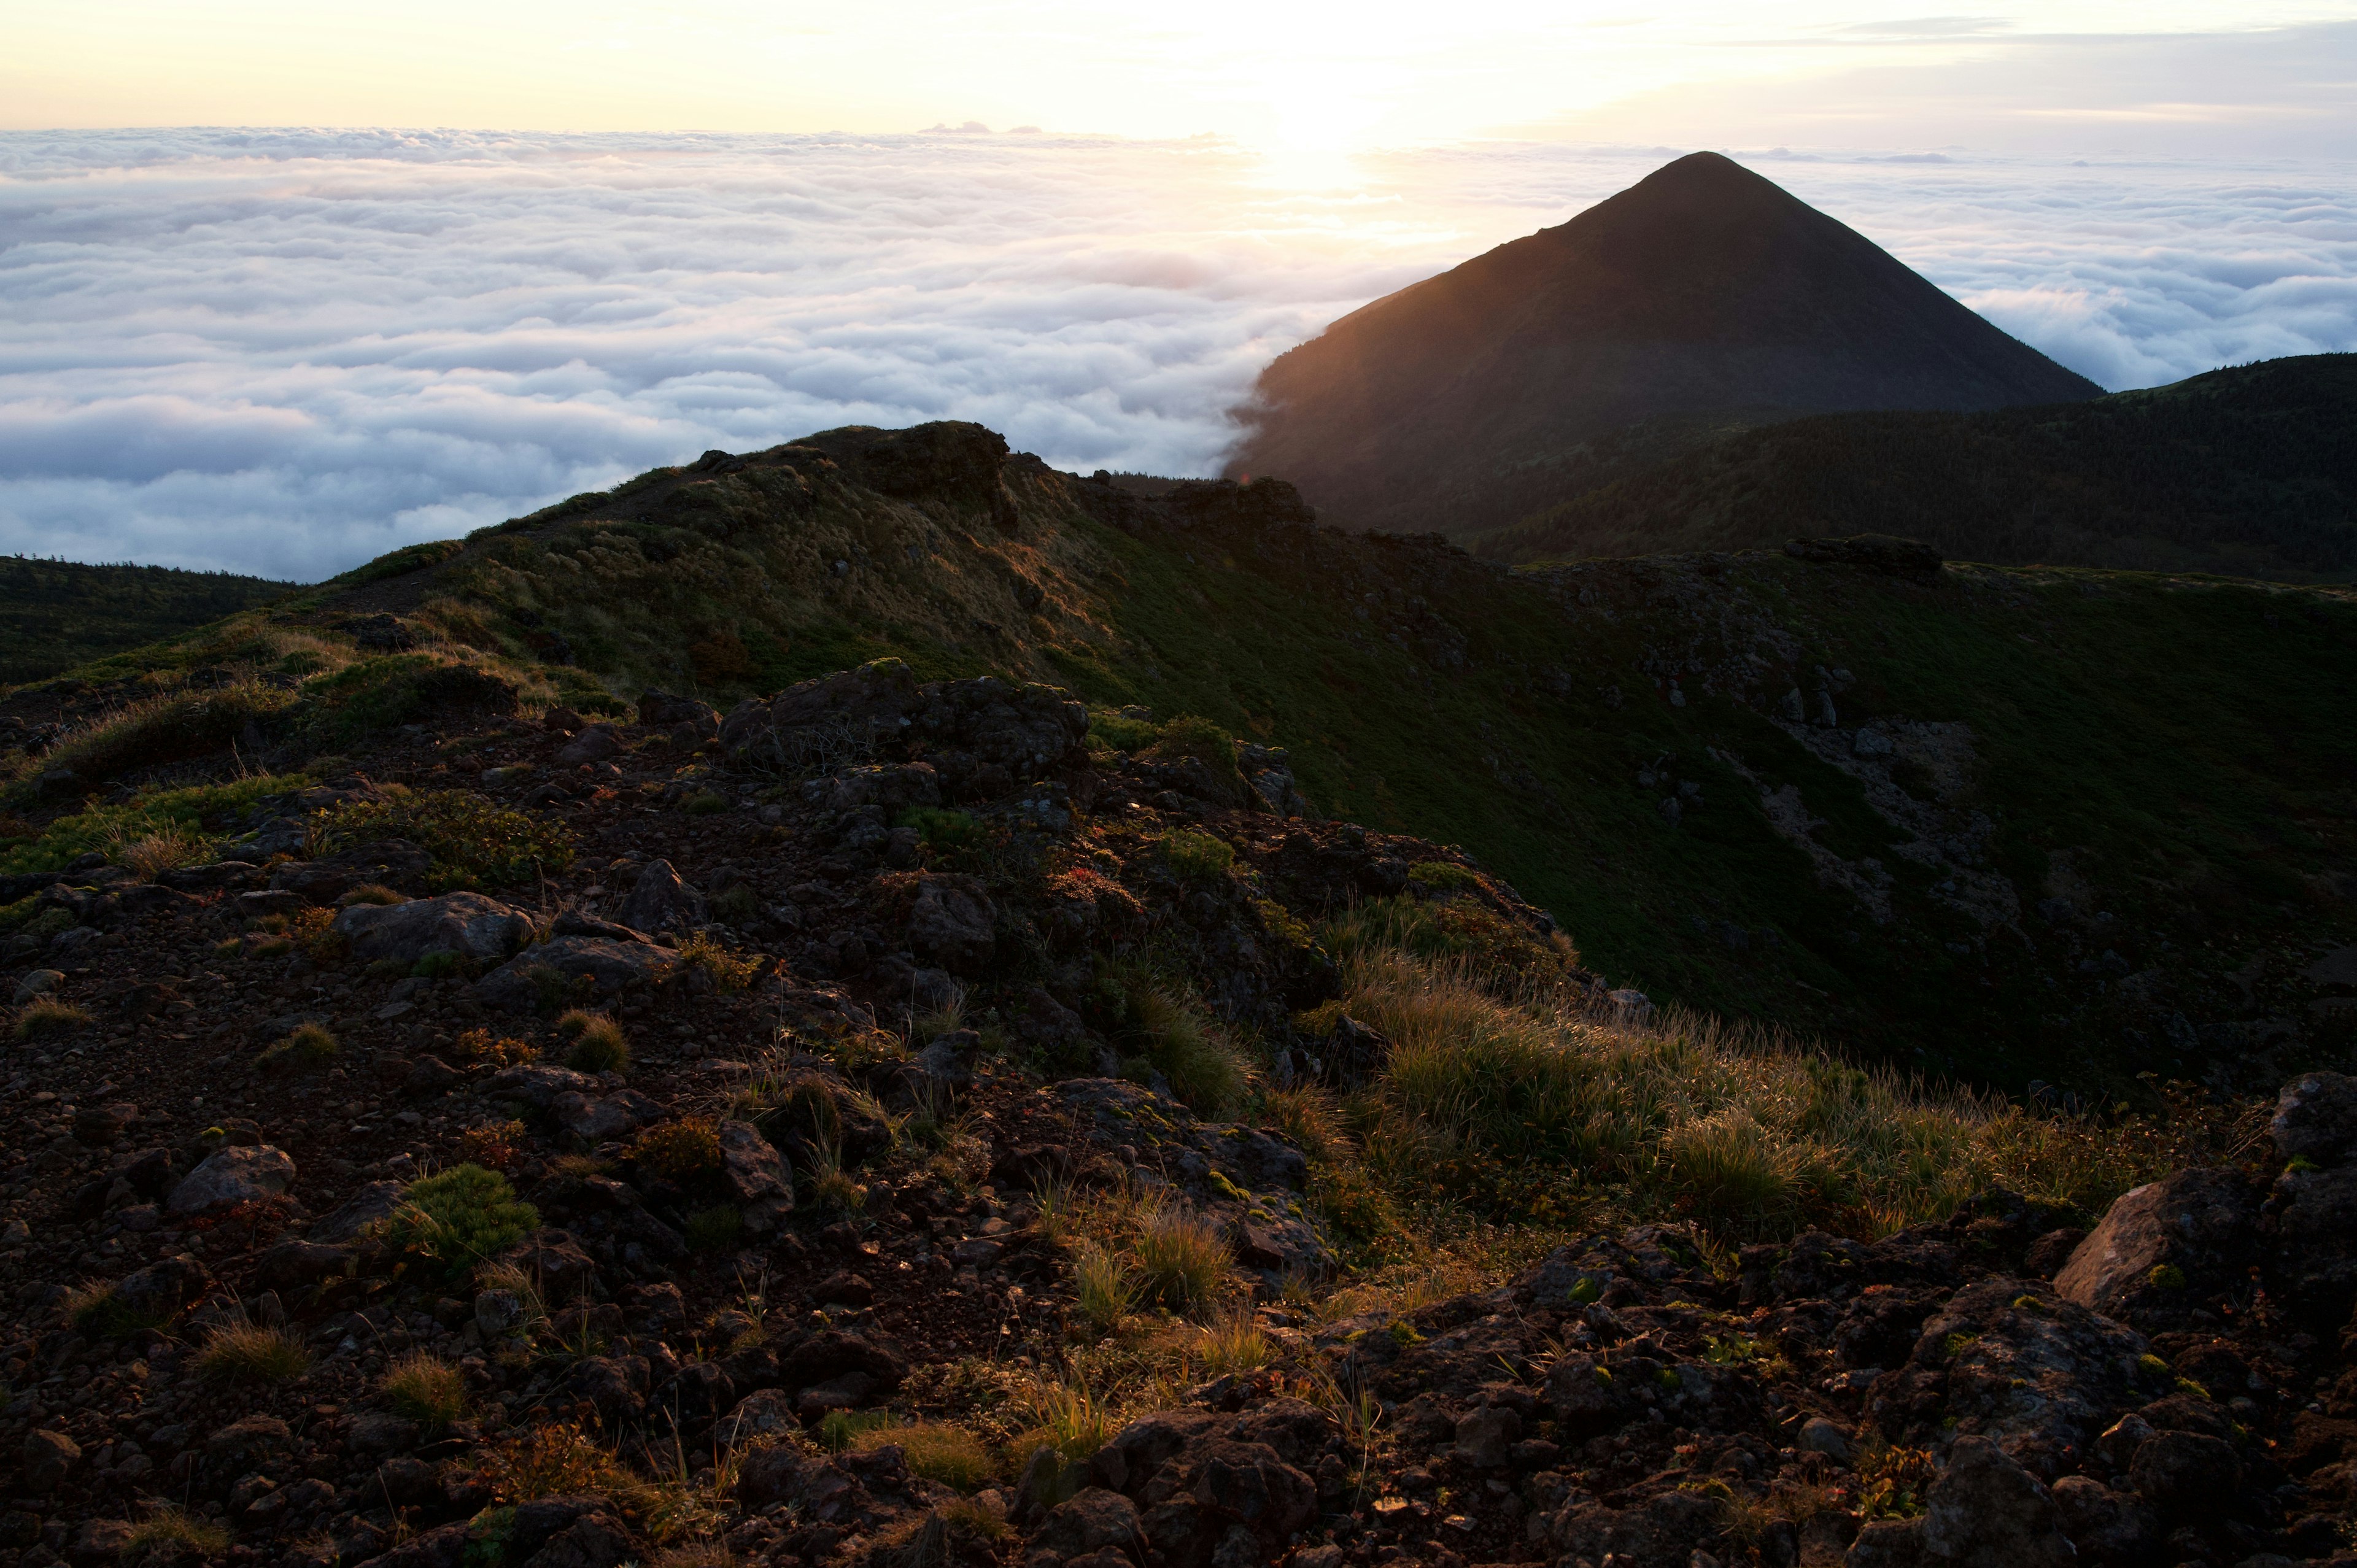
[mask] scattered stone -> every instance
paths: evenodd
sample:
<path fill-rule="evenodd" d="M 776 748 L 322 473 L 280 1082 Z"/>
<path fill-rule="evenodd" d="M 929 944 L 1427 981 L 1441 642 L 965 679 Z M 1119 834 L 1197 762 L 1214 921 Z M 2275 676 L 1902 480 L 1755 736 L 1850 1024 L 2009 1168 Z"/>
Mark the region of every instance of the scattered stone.
<path fill-rule="evenodd" d="M 297 1171 L 294 1160 L 283 1151 L 268 1145 L 230 1145 L 211 1154 L 172 1190 L 167 1204 L 174 1214 L 197 1217 L 280 1196 L 293 1184 Z"/>
<path fill-rule="evenodd" d="M 521 911 L 473 892 L 458 892 L 393 905 L 354 904 L 336 916 L 332 928 L 350 940 L 352 957 L 362 961 L 390 961 L 412 964 L 432 953 L 448 953 L 479 963 L 501 962 L 531 938 L 532 920 Z"/>

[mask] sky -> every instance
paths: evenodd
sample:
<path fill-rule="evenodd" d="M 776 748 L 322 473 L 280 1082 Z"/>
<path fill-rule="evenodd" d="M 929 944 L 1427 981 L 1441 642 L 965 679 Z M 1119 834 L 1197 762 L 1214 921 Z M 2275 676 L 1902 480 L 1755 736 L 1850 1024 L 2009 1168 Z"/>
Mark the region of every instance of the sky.
<path fill-rule="evenodd" d="M 415 539 L 451 535 L 712 447 L 748 450 L 834 424 L 977 418 L 1064 467 L 1209 473 L 1235 434 L 1229 413 L 1268 359 L 1362 302 L 1577 211 L 1695 146 L 1723 149 L 1874 239 L 2004 328 L 2113 389 L 2159 383 L 2229 362 L 2357 347 L 2357 5 L 2048 4 L 2032 16 L 1840 4 L 1359 5 L 1235 5 L 910 4 L 855 7 L 686 0 L 663 6 L 416 0 L 396 10 L 273 0 L 82 0 L 0 17 L 0 550 L 318 577 Z"/>

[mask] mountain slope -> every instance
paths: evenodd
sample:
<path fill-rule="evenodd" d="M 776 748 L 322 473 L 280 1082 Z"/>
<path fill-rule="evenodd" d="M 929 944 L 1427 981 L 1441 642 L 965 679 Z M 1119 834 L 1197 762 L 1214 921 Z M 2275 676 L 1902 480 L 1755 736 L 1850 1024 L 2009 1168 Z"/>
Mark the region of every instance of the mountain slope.
<path fill-rule="evenodd" d="M 1510 522 L 1563 495 L 1554 470 L 1588 439 L 1641 421 L 1746 423 L 1843 409 L 1979 409 L 2096 396 L 2100 389 L 2002 332 L 1858 234 L 1723 156 L 1695 153 L 1562 225 L 1519 240 L 1351 313 L 1265 371 L 1231 474 L 1281 473 L 1333 520 L 1353 526 L 1465 534 Z"/>
<path fill-rule="evenodd" d="M 2346 1036 L 2345 1001 L 2307 966 L 2357 939 L 2357 741 L 2340 720 L 2357 666 L 2357 610 L 2346 594 L 2106 573 L 1950 567 L 1926 581 L 1768 553 L 1506 570 L 1428 540 L 1365 538 L 1312 525 L 1289 485 L 1187 482 L 1152 497 L 1055 472 L 971 424 L 837 431 L 746 458 L 713 455 L 434 551 L 414 551 L 256 616 L 90 669 L 100 704 L 231 658 L 296 686 L 256 717 L 280 765 L 351 744 L 371 725 L 436 723 L 437 704 L 500 701 L 614 712 L 649 686 L 699 691 L 720 704 L 888 653 L 934 677 L 1002 672 L 1060 684 L 1101 707 L 1203 715 L 1247 742 L 1290 748 L 1286 766 L 1319 811 L 1465 846 L 1562 922 L 1597 972 L 1658 997 L 1784 1026 L 1906 1063 L 2018 1084 L 2033 1076 L 2114 1092 L 2137 1069 L 2270 1073 Z M 141 773 L 78 776 L 72 790 L 191 775 L 140 752 Z"/>
<path fill-rule="evenodd" d="M 198 573 L 154 566 L 99 565 L 8 556 L 0 560 L 0 682 L 19 682 L 40 679 L 90 660 L 147 643 L 291 593 L 296 585 L 221 573 Z"/>
<path fill-rule="evenodd" d="M 1509 560 L 1772 547 L 1797 534 L 1878 532 L 1921 539 L 1949 554 L 1984 561 L 2204 571 L 2298 581 L 2357 575 L 2357 354 L 2289 358 L 2214 371 L 2173 385 L 2062 405 L 1967 413 L 1854 413 L 1823 416 L 1722 435 L 1692 451 L 1650 461 L 1620 452 L 1619 478 L 1599 459 L 1593 489 L 1482 539 L 1480 553 Z"/>

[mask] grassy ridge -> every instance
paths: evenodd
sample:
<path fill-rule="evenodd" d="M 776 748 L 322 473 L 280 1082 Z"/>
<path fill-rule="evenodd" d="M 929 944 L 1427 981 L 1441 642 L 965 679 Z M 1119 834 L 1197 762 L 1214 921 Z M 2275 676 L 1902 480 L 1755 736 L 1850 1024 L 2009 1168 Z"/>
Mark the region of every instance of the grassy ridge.
<path fill-rule="evenodd" d="M 2346 592 L 2102 571 L 1950 568 L 1934 585 L 1770 554 L 1501 569 L 1435 543 L 1318 532 L 1266 510 L 1268 492 L 1218 490 L 1194 512 L 996 456 L 986 432 L 937 425 L 897 446 L 870 431 L 821 454 L 828 436 L 727 469 L 670 470 L 477 538 L 454 553 L 306 594 L 291 626 L 252 615 L 95 667 L 148 692 L 196 664 L 229 660 L 303 682 L 283 714 L 259 719 L 281 746 L 339 749 L 375 725 L 425 718 L 494 677 L 522 703 L 615 712 L 649 684 L 733 701 L 888 651 L 931 676 L 999 671 L 1065 684 L 1096 704 L 1201 715 L 1242 738 L 1286 746 L 1306 793 L 1329 814 L 1462 844 L 1556 917 L 1598 971 L 1663 1000 L 1827 1037 L 1882 1060 L 2017 1085 L 2035 1076 L 2112 1091 L 2146 1069 L 2176 1073 L 2337 1047 L 2337 1015 L 2298 978 L 2313 956 L 2357 939 L 2357 743 L 2338 718 L 2357 668 L 2357 610 Z M 355 615 L 396 617 L 417 646 L 392 656 L 363 651 L 340 627 Z M 1854 755 L 1862 722 L 1914 749 L 1868 768 Z M 1785 703 L 1813 709 L 1825 682 L 1838 727 L 1789 722 Z"/>
<path fill-rule="evenodd" d="M 142 646 L 292 593 L 294 585 L 232 575 L 125 564 L 94 565 L 18 557 L 0 558 L 0 682 L 16 683 L 41 680 L 109 654 Z"/>
<path fill-rule="evenodd" d="M 1481 552 L 1512 561 L 1775 547 L 1792 536 L 1893 532 L 1923 540 L 1950 555 L 1981 561 L 2217 572 L 2298 582 L 2357 577 L 2357 354 L 2298 357 L 2212 372 L 2169 386 L 2057 406 L 1970 413 L 1844 413 L 1777 424 L 1699 442 L 1690 450 L 1647 463 L 1598 443 L 1598 463 L 1566 463 L 1566 499 L 1480 541 Z"/>

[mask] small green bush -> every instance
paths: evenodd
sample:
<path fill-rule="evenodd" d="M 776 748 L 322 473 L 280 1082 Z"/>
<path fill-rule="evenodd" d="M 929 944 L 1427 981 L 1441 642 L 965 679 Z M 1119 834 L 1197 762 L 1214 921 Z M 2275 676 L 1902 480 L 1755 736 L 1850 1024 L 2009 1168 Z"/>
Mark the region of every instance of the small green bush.
<path fill-rule="evenodd" d="M 724 796 L 710 790 L 702 790 L 688 796 L 683 803 L 683 809 L 688 815 L 698 816 L 716 814 L 726 811 L 728 803 Z"/>
<path fill-rule="evenodd" d="M 1163 859 L 1178 876 L 1189 882 L 1211 883 L 1225 875 L 1234 865 L 1234 850 L 1224 841 L 1213 835 L 1191 830 L 1178 830 L 1166 834 L 1158 843 Z"/>
<path fill-rule="evenodd" d="M 1160 726 L 1154 743 L 1145 753 L 1147 759 L 1170 763 L 1190 758 L 1201 762 L 1234 800 L 1242 800 L 1247 789 L 1236 760 L 1235 744 L 1228 733 L 1206 718 L 1184 714 Z"/>
<path fill-rule="evenodd" d="M 757 916 L 759 911 L 759 897 L 749 884 L 738 883 L 715 896 L 711 904 L 712 912 L 718 918 L 731 925 L 741 925 Z"/>
<path fill-rule="evenodd" d="M 444 950 L 425 953 L 414 961 L 409 972 L 413 977 L 432 980 L 447 979 L 460 974 L 465 961 L 459 953 Z"/>
<path fill-rule="evenodd" d="M 715 1123 L 707 1117 L 684 1117 L 648 1128 L 638 1136 L 631 1147 L 631 1159 L 642 1170 L 673 1182 L 691 1182 L 717 1174 L 725 1163 Z"/>
<path fill-rule="evenodd" d="M 1424 861 L 1412 864 L 1409 872 L 1410 882 L 1429 892 L 1445 893 L 1480 886 L 1480 879 L 1477 873 L 1467 867 L 1447 862 Z"/>
<path fill-rule="evenodd" d="M 620 1025 L 608 1017 L 575 1011 L 559 1019 L 559 1033 L 570 1035 L 573 1042 L 565 1062 L 576 1070 L 597 1073 L 628 1070 L 631 1054 L 628 1039 Z"/>
<path fill-rule="evenodd" d="M 686 1216 L 683 1230 L 684 1237 L 691 1250 L 701 1252 L 732 1251 L 740 1243 L 742 1222 L 740 1210 L 733 1206 L 716 1206 L 692 1212 Z"/>
<path fill-rule="evenodd" d="M 455 1166 L 413 1183 L 404 1201 L 383 1223 L 384 1239 L 393 1249 L 432 1260 L 449 1273 L 458 1273 L 513 1246 L 540 1223 L 536 1208 L 517 1198 L 504 1176 L 472 1164 Z"/>
<path fill-rule="evenodd" d="M 339 1043 L 330 1031 L 318 1024 L 305 1024 L 272 1044 L 253 1060 L 253 1067 L 264 1070 L 306 1069 L 322 1065 L 335 1058 L 340 1052 Z"/>
<path fill-rule="evenodd" d="M 1110 713 L 1092 713 L 1087 736 L 1089 742 L 1114 752 L 1134 753 L 1150 746 L 1159 736 L 1159 728 L 1149 720 L 1127 718 Z"/>
<path fill-rule="evenodd" d="M 378 800 L 350 803 L 317 818 L 323 854 L 382 839 L 405 839 L 424 846 L 430 856 L 429 885 L 436 892 L 461 889 L 481 890 L 533 881 L 542 875 L 561 871 L 570 865 L 575 855 L 570 833 L 560 824 L 533 814 L 499 806 L 482 795 L 466 789 L 403 792 Z"/>
<path fill-rule="evenodd" d="M 983 824 L 969 813 L 959 810 L 928 807 L 911 807 L 899 815 L 894 825 L 916 830 L 920 842 L 937 855 L 952 854 L 979 847 L 986 835 Z"/>

